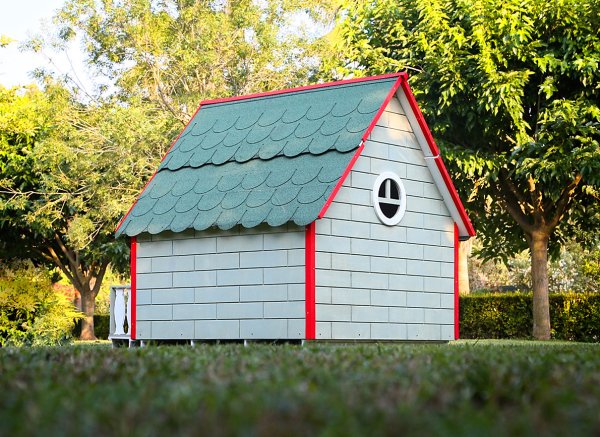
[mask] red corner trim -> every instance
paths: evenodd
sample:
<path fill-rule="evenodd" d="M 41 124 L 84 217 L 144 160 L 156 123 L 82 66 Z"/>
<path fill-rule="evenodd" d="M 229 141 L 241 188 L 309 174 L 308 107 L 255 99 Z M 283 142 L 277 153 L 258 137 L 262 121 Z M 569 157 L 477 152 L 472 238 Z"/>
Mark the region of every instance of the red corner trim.
<path fill-rule="evenodd" d="M 130 327 L 129 328 L 130 335 L 132 340 L 136 340 L 136 325 L 137 315 L 136 311 L 137 301 L 137 240 L 136 236 L 131 238 L 130 261 L 130 272 L 131 278 L 130 289 L 130 293 L 131 315 L 130 313 L 131 319 L 129 322 Z"/>
<path fill-rule="evenodd" d="M 364 142 L 361 142 L 359 147 L 350 161 L 334 188 L 324 205 L 319 213 L 318 218 L 322 218 L 331 204 L 344 182 L 354 165 L 354 164 L 361 154 L 364 148 Z"/>
<path fill-rule="evenodd" d="M 305 336 L 307 340 L 311 340 L 315 339 L 316 333 L 316 309 L 315 292 L 316 288 L 315 281 L 315 262 L 316 240 L 316 222 L 313 222 L 306 226 L 305 241 L 305 327 Z"/>
<path fill-rule="evenodd" d="M 407 81 L 402 82 L 402 88 L 409 103 L 413 112 L 424 135 L 431 151 L 434 156 L 436 156 L 440 154 L 439 148 L 437 146 L 421 111 L 409 85 Z"/>
<path fill-rule="evenodd" d="M 137 203 L 141 195 L 145 190 L 150 183 L 154 178 L 158 172 L 159 165 L 157 167 L 150 179 L 146 183 L 142 189 L 139 193 L 134 202 L 130 207 L 127 212 L 119 222 L 115 230 L 116 233 L 121 226 L 124 221 L 130 213 L 133 208 Z M 167 151 L 161 159 L 160 163 L 162 163 L 190 123 L 195 117 L 199 111 L 202 105 L 199 105 L 195 112 L 175 139 L 172 143 Z"/>
<path fill-rule="evenodd" d="M 375 76 L 366 77 L 343 80 L 305 86 L 265 92 L 239 96 L 235 96 L 223 98 L 205 100 L 201 102 L 201 105 L 215 104 L 220 103 L 238 101 L 262 97 L 266 97 L 278 95 L 322 88 L 339 85 L 363 82 L 398 77 L 407 77 L 407 73 L 401 72 L 403 73 L 394 73 Z"/>
<path fill-rule="evenodd" d="M 350 161 L 324 205 L 319 213 L 318 218 L 323 218 L 327 210 L 337 194 L 354 165 L 364 149 L 365 143 L 387 106 L 401 84 L 406 82 L 408 75 L 405 73 L 397 73 L 383 76 L 376 76 L 370 79 L 385 77 L 396 77 L 398 78 L 391 88 L 376 114 L 364 133 L 361 139 L 361 144 Z"/>
<path fill-rule="evenodd" d="M 459 197 L 455 187 L 446 168 L 440 155 L 440 151 L 435 142 L 428 126 L 418 105 L 410 87 L 406 80 L 401 83 L 402 88 L 421 129 L 433 156 L 437 167 L 441 174 L 443 180 L 457 209 L 469 236 L 475 236 L 475 231 L 473 226 Z"/>
<path fill-rule="evenodd" d="M 393 85 L 373 119 L 365 132 L 362 137 L 362 141 L 366 141 L 374 128 L 376 124 L 385 110 L 390 101 L 396 93 L 397 89 L 403 84 L 407 82 L 408 75 L 405 73 L 399 73 L 397 81 Z"/>
<path fill-rule="evenodd" d="M 454 336 L 455 340 L 459 340 L 460 328 L 460 306 L 459 283 L 459 232 L 457 224 L 455 222 L 454 227 Z"/>

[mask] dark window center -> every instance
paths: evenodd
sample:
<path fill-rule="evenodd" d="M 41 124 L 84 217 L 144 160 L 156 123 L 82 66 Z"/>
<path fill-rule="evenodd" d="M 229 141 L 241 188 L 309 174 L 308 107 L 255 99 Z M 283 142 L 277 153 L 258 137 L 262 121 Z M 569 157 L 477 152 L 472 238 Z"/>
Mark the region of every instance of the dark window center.
<path fill-rule="evenodd" d="M 379 205 L 382 213 L 388 218 L 393 218 L 396 214 L 400 206 L 400 190 L 396 181 L 388 178 L 383 181 L 379 187 L 378 194 Z"/>

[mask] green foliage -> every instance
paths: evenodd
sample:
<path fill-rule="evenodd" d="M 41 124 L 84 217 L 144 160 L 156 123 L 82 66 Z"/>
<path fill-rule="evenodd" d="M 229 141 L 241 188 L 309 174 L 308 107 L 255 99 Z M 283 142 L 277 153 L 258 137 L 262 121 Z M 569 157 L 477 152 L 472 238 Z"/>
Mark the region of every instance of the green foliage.
<path fill-rule="evenodd" d="M 114 239 L 114 228 L 155 168 L 174 134 L 176 124 L 172 117 L 148 103 L 133 99 L 127 103 L 114 98 L 81 105 L 65 86 L 48 78 L 43 93 L 35 89 L 21 96 L 17 90 L 9 90 L 0 96 L 4 111 L 0 116 L 0 153 L 7 157 L 0 170 L 0 256 L 7 258 L 28 258 L 58 267 L 81 294 L 83 311 L 91 317 L 94 311 L 93 304 L 109 262 L 115 271 L 123 273 L 128 270 L 129 249 L 126 241 Z"/>
<path fill-rule="evenodd" d="M 0 48 L 2 48 L 6 47 L 15 41 L 11 38 L 5 35 L 0 35 Z"/>
<path fill-rule="evenodd" d="M 503 294 L 494 293 L 461 296 L 460 303 L 460 338 L 531 338 L 532 334 L 531 320 L 532 316 L 532 295 L 527 293 Z M 600 294 L 569 293 L 571 294 L 550 294 L 550 311 L 552 323 L 552 338 L 562 340 L 600 342 Z"/>
<path fill-rule="evenodd" d="M 24 350 L 0 349 L 0 435 L 117 435 L 140 436 L 178 435 L 395 435 L 419 436 L 466 435 L 474 436 L 595 435 L 600 426 L 598 414 L 600 407 L 599 345 L 581 344 L 488 343 L 483 342 L 442 345 L 309 345 L 304 347 L 259 345 L 232 345 L 185 347 L 152 347 L 130 350 L 90 347 L 51 348 Z"/>
<path fill-rule="evenodd" d="M 72 100 L 64 102 L 57 120 L 59 128 L 36 147 L 36 166 L 42 175 L 40 200 L 46 207 L 28 211 L 28 217 L 31 222 L 40 224 L 48 234 L 57 230 L 69 248 L 78 251 L 80 258 L 90 265 L 110 261 L 116 271 L 122 272 L 127 270 L 128 249 L 125 241 L 114 239 L 114 228 L 156 166 L 176 132 L 176 126 L 171 117 L 149 104 L 137 101 L 126 104 L 113 98 L 96 104 L 81 105 Z"/>
<path fill-rule="evenodd" d="M 13 195 L 15 191 L 35 191 L 39 176 L 35 169 L 35 159 L 34 152 L 35 146 L 40 139 L 44 137 L 51 128 L 52 122 L 52 108 L 45 94 L 34 86 L 20 88 L 6 89 L 0 86 L 0 253 L 3 258 L 27 258 L 27 249 L 23 244 L 22 238 L 26 236 L 31 237 L 36 234 L 36 229 L 28 227 L 27 223 L 20 216 L 19 212 L 23 207 L 23 201 L 14 199 Z M 12 197 L 13 203 L 7 203 Z"/>
<path fill-rule="evenodd" d="M 0 265 L 0 346 L 14 345 L 18 346 L 27 345 L 46 345 L 59 344 L 69 340 L 75 321 L 81 318 L 81 314 L 77 312 L 65 296 L 53 290 L 49 275 L 46 270 L 34 267 L 31 263 L 14 264 L 11 268 Z"/>

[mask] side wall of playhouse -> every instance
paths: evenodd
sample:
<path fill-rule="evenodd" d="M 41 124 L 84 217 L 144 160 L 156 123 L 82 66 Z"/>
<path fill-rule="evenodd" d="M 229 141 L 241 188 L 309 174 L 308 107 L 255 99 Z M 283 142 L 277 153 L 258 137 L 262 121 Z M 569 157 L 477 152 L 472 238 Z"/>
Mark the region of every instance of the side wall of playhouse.
<path fill-rule="evenodd" d="M 137 339 L 301 339 L 305 337 L 305 269 L 305 229 L 292 225 L 276 228 L 261 226 L 251 229 L 237 228 L 228 231 L 208 230 L 200 232 L 188 231 L 176 234 L 169 232 L 152 236 L 144 233 L 137 238 Z"/>
<path fill-rule="evenodd" d="M 360 157 L 325 215 L 316 225 L 316 339 L 375 339 L 450 340 L 454 338 L 454 223 L 432 178 L 418 143 L 398 99 L 394 96 L 371 134 Z M 398 225 L 389 227 L 379 222 L 372 205 L 371 195 L 375 179 L 384 171 L 393 171 L 402 179 L 407 195 L 405 216 Z"/>

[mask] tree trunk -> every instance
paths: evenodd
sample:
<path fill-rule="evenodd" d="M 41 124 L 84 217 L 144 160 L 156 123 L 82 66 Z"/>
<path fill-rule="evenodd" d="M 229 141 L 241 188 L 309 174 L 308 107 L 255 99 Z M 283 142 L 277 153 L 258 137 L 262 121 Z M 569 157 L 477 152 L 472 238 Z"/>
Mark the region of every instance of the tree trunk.
<path fill-rule="evenodd" d="M 85 316 L 82 320 L 80 340 L 95 340 L 97 339 L 94 332 L 94 323 L 95 301 L 95 296 L 93 291 L 88 287 L 84 290 L 80 290 L 82 306 L 82 311 Z"/>
<path fill-rule="evenodd" d="M 470 292 L 469 272 L 468 265 L 468 258 L 471 252 L 472 244 L 472 239 L 467 240 L 459 242 L 459 290 L 460 294 L 469 294 Z"/>
<path fill-rule="evenodd" d="M 533 298 L 533 337 L 539 340 L 549 340 L 551 334 L 549 304 L 548 273 L 548 243 L 549 237 L 547 233 L 535 231 L 530 235 L 529 242 L 531 255 Z"/>

